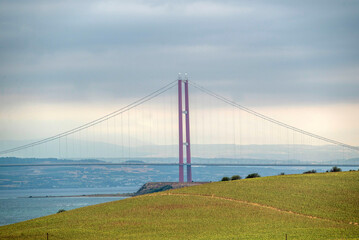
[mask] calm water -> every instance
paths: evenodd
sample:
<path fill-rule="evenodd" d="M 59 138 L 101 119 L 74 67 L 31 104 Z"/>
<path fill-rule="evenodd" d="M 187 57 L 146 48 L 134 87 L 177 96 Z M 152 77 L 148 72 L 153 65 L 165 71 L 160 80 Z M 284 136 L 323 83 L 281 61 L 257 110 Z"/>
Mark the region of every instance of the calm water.
<path fill-rule="evenodd" d="M 133 192 L 137 190 L 137 187 L 122 187 L 124 188 L 86 189 L 58 189 L 14 190 L 4 190 L 0 191 L 0 225 L 6 225 L 27 220 L 44 216 L 54 214 L 61 209 L 69 210 L 86 206 L 123 199 L 123 197 L 81 197 L 59 198 L 29 198 L 29 196 L 54 196 L 75 195 L 103 193 Z"/>

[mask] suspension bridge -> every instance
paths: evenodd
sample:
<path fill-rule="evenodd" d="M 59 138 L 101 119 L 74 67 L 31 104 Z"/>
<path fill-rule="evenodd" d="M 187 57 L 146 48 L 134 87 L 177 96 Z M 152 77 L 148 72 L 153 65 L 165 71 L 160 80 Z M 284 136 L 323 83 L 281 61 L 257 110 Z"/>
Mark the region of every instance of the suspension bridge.
<path fill-rule="evenodd" d="M 223 166 L 359 166 L 359 148 L 297 128 L 262 114 L 239 104 L 194 82 L 188 80 L 186 75 L 168 84 L 120 109 L 80 126 L 40 140 L 27 143 L 20 146 L 8 146 L 0 151 L 0 167 L 29 166 L 119 165 L 178 165 L 179 182 L 184 182 L 185 171 L 188 183 L 192 181 L 192 166 L 204 165 Z M 54 158 L 64 160 L 59 163 L 50 162 L 28 163 L 29 158 L 36 159 Z M 18 158 L 16 162 L 4 162 L 3 159 Z"/>

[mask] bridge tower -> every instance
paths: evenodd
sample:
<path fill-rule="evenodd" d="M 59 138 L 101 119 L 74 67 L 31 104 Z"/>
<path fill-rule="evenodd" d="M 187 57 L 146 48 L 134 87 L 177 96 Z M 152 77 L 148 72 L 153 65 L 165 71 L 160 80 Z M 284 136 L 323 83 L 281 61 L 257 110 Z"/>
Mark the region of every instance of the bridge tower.
<path fill-rule="evenodd" d="M 179 131 L 179 182 L 184 182 L 184 171 L 183 150 L 183 146 L 186 146 L 186 154 L 187 176 L 187 182 L 192 182 L 191 159 L 190 136 L 190 130 L 189 107 L 189 102 L 188 79 L 186 73 L 184 81 L 179 73 L 178 82 L 178 103 Z M 186 142 L 183 141 L 183 115 L 185 115 L 185 132 Z M 182 88 L 184 82 L 185 97 L 184 95 L 185 101 L 185 108 L 183 111 L 182 98 L 183 95 Z"/>

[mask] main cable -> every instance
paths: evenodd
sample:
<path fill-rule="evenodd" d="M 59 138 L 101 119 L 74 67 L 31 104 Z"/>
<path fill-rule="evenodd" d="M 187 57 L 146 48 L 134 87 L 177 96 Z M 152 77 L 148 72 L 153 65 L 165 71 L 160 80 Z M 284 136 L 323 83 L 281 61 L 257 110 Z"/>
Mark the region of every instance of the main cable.
<path fill-rule="evenodd" d="M 151 93 L 122 108 L 117 110 L 102 117 L 87 123 L 78 127 L 72 129 L 50 137 L 34 142 L 17 147 L 1 151 L 0 150 L 0 155 L 1 155 L 22 150 L 31 147 L 35 146 L 52 141 L 63 137 L 80 131 L 100 123 L 118 115 L 128 111 L 154 98 L 163 93 L 176 86 L 177 80 L 175 80 L 170 83 Z"/>
<path fill-rule="evenodd" d="M 359 151 L 359 147 L 352 146 L 344 143 L 327 138 L 306 131 L 287 124 L 274 119 L 259 113 L 255 111 L 241 105 L 222 96 L 210 90 L 191 81 L 188 82 L 192 85 L 192 86 L 209 95 L 237 108 L 242 110 L 255 116 L 283 127 L 300 133 L 320 140 L 340 146 L 357 151 Z"/>

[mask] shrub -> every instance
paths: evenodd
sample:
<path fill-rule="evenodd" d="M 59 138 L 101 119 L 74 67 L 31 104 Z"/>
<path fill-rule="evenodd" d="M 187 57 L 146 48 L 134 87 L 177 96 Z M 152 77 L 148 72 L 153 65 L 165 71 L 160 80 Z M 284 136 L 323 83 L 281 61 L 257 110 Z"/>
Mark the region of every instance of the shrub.
<path fill-rule="evenodd" d="M 249 174 L 246 178 L 253 178 L 262 177 L 257 173 L 251 173 L 253 174 Z"/>
<path fill-rule="evenodd" d="M 284 174 L 286 173 L 282 172 L 278 175 L 286 175 Z"/>
<path fill-rule="evenodd" d="M 242 178 L 238 175 L 233 175 L 231 178 L 231 180 L 239 180 Z"/>
<path fill-rule="evenodd" d="M 314 170 L 309 170 L 305 172 L 303 172 L 303 174 L 316 173 L 316 170 L 312 169 Z"/>
<path fill-rule="evenodd" d="M 59 209 L 57 213 L 61 213 L 67 211 L 64 209 L 60 209 L 60 211 Z"/>
<path fill-rule="evenodd" d="M 331 170 L 330 168 L 330 172 L 341 172 L 342 171 L 341 168 L 340 168 L 336 166 L 334 166 L 334 168 L 333 166 Z"/>
<path fill-rule="evenodd" d="M 223 177 L 221 181 L 229 181 L 231 179 L 228 177 Z"/>

